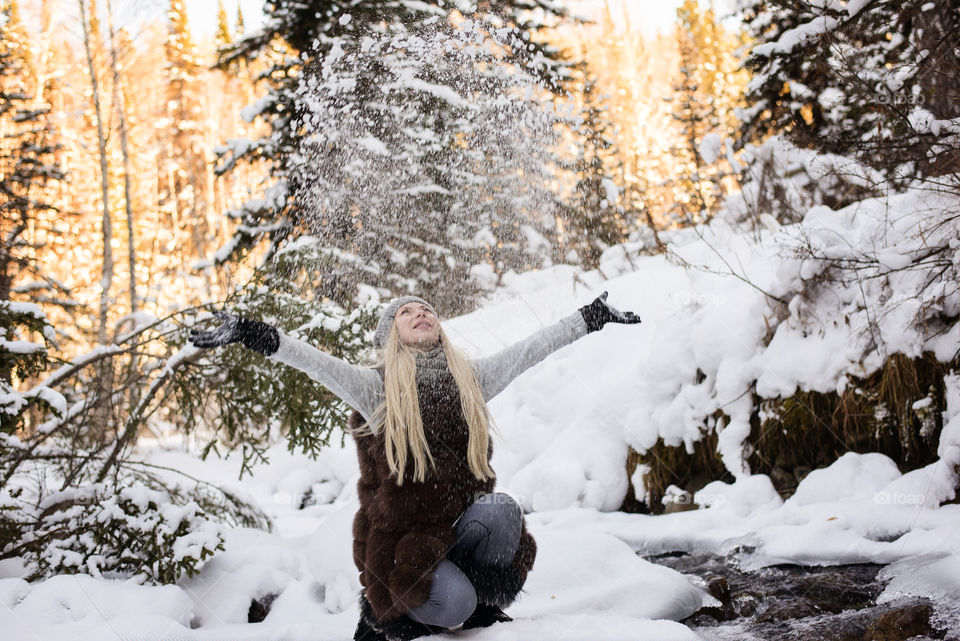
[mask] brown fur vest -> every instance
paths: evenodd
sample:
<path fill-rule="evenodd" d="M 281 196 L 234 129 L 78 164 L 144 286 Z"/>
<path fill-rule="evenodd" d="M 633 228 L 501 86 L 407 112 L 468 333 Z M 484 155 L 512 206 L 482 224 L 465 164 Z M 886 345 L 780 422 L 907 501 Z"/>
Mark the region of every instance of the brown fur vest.
<path fill-rule="evenodd" d="M 453 525 L 464 510 L 479 496 L 493 491 L 495 479 L 477 480 L 467 465 L 468 428 L 461 409 L 458 389 L 442 358 L 443 367 L 431 369 L 431 363 L 418 359 L 417 382 L 419 403 L 426 436 L 436 467 L 428 470 L 425 482 L 413 482 L 413 462 L 408 460 L 403 483 L 399 487 L 390 475 L 382 430 L 376 435 L 354 435 L 361 473 L 358 488 L 360 506 L 353 523 L 353 553 L 367 600 L 376 618 L 383 621 L 394 621 L 429 598 L 433 567 L 445 557 L 453 541 Z M 505 607 L 514 601 L 534 563 L 536 545 L 524 522 L 518 551 L 511 565 L 505 568 L 481 566 L 469 558 L 449 557 L 472 580 L 480 602 Z M 364 423 L 362 417 L 356 412 L 349 418 L 353 431 Z M 492 443 L 487 456 L 492 455 Z"/>

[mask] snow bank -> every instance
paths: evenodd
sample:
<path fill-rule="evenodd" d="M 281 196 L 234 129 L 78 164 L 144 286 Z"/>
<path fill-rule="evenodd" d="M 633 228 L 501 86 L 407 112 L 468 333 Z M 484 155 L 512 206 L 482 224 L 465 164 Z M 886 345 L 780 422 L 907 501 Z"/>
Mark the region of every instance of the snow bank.
<path fill-rule="evenodd" d="M 174 586 L 142 586 L 130 581 L 114 581 L 82 575 L 58 576 L 33 584 L 28 584 L 20 579 L 0 579 L 0 601 L 5 607 L 0 610 L 0 629 L 4 629 L 4 638 L 60 641 L 65 638 L 88 639 L 123 638 L 121 630 L 135 631 L 136 639 L 170 639 L 189 630 L 193 602 L 181 588 Z"/>
<path fill-rule="evenodd" d="M 899 478 L 901 474 L 895 462 L 885 455 L 878 453 L 860 454 L 849 451 L 828 467 L 812 471 L 800 483 L 793 496 L 786 502 L 791 505 L 808 505 L 839 500 L 860 500 L 871 499 L 890 483 Z"/>
<path fill-rule="evenodd" d="M 743 443 L 749 434 L 754 392 L 762 398 L 788 397 L 799 391 L 841 391 L 850 377 L 870 376 L 893 352 L 915 357 L 929 350 L 945 361 L 952 357 L 960 340 L 960 325 L 940 329 L 935 314 L 960 314 L 960 295 L 954 282 L 926 287 L 927 272 L 910 266 L 928 244 L 943 243 L 952 230 L 930 224 L 957 202 L 939 194 L 913 192 L 864 201 L 838 211 L 814 207 L 799 225 L 772 226 L 749 237 L 725 220 L 674 235 L 669 256 L 641 256 L 618 247 L 607 251 L 601 268 L 608 281 L 597 272 L 581 273 L 567 265 L 510 277 L 481 310 L 445 323 L 454 340 L 476 356 L 487 355 L 568 314 L 608 289 L 612 305 L 639 313 L 642 325 L 609 327 L 559 351 L 522 376 L 491 403 L 491 412 L 505 439 L 495 447 L 494 462 L 502 487 L 516 496 L 526 510 L 546 510 L 575 505 L 608 511 L 620 507 L 630 480 L 625 475 L 627 445 L 642 453 L 659 441 L 689 449 L 708 430 L 717 430 L 722 461 L 736 478 L 748 476 Z M 960 420 L 946 421 L 940 455 L 944 458 L 948 442 L 960 447 Z M 894 478 L 891 466 L 862 470 L 874 481 L 873 493 Z M 882 259 L 862 272 L 835 272 L 837 265 L 854 264 L 876 255 Z M 830 290 L 811 300 L 805 290 L 811 282 L 830 275 Z M 944 497 L 951 476 L 940 471 L 939 486 Z M 797 501 L 814 488 L 812 480 Z"/>
<path fill-rule="evenodd" d="M 746 568 L 777 564 L 892 563 L 885 598 L 917 593 L 957 602 L 959 505 L 944 504 L 955 497 L 960 451 L 960 374 L 948 375 L 939 462 L 903 475 L 883 454 L 847 454 L 828 467 L 811 473 L 788 501 L 782 501 L 767 476 L 751 475 L 743 457 L 754 393 L 764 397 L 789 396 L 800 390 L 841 390 L 849 377 L 869 375 L 894 351 L 913 357 L 930 350 L 944 361 L 955 353 L 960 331 L 956 324 L 928 334 L 927 313 L 956 316 L 960 311 L 956 282 L 924 289 L 924 274 L 909 267 L 927 243 L 942 242 L 947 225 L 921 237 L 916 231 L 956 203 L 934 194 L 911 193 L 859 203 L 838 212 L 815 207 L 799 225 L 770 224 L 750 238 L 720 218 L 708 227 L 671 232 L 669 256 L 640 256 L 641 242 L 610 248 L 602 257 L 600 270 L 586 273 L 562 264 L 539 272 L 506 275 L 484 308 L 444 323 L 453 340 L 474 357 L 488 355 L 573 312 L 607 289 L 611 305 L 639 313 L 641 325 L 608 327 L 560 350 L 521 376 L 490 404 L 501 437 L 494 441 L 498 489 L 513 494 L 526 511 L 540 551 L 523 596 L 509 612 L 517 620 L 462 635 L 474 639 L 694 639 L 693 633 L 676 622 L 710 600 L 690 579 L 635 556 L 691 550 L 738 556 Z M 237 459 L 198 461 L 192 454 L 155 447 L 149 460 L 227 486 L 258 504 L 274 520 L 274 532 L 228 531 L 225 550 L 178 587 L 152 588 L 83 577 L 57 577 L 31 586 L 16 578 L 0 579 L 3 628 L 44 639 L 104 637 L 107 624 L 135 639 L 161 637 L 164 630 L 191 639 L 348 639 L 356 623 L 357 574 L 350 553 L 350 525 L 356 506 L 357 463 L 351 440 L 332 445 L 314 461 L 278 446 L 270 449 L 271 463 L 239 483 Z M 694 496 L 701 509 L 655 517 L 615 512 L 629 488 L 625 464 L 629 446 L 643 453 L 658 441 L 690 449 L 710 429 L 719 432 L 720 454 L 736 481 L 710 483 Z M 866 256 L 880 256 L 866 279 L 837 279 L 828 295 L 812 298 L 800 293 L 837 266 Z M 276 596 L 263 624 L 245 624 L 251 600 Z"/>
<path fill-rule="evenodd" d="M 538 616 L 575 612 L 584 614 L 610 612 L 639 618 L 679 620 L 692 614 L 705 605 L 715 605 L 716 601 L 702 589 L 694 586 L 690 579 L 668 568 L 650 563 L 638 557 L 632 549 L 619 539 L 600 533 L 589 533 L 533 526 L 530 530 L 538 542 L 538 559 L 524 589 L 525 595 L 513 610 L 518 617 L 531 618 Z"/>

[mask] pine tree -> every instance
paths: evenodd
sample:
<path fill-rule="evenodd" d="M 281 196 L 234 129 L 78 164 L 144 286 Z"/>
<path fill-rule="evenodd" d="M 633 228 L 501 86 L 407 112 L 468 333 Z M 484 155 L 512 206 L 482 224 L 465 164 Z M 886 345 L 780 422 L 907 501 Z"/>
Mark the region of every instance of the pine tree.
<path fill-rule="evenodd" d="M 218 0 L 217 23 L 217 29 L 214 38 L 214 43 L 218 50 L 222 49 L 232 43 L 233 39 L 231 33 L 225 8 L 222 0 Z"/>
<path fill-rule="evenodd" d="M 675 108 L 673 116 L 680 126 L 682 143 L 673 150 L 683 167 L 670 182 L 678 211 L 673 214 L 680 224 L 698 223 L 710 217 L 720 205 L 725 194 L 724 179 L 733 173 L 725 157 L 719 153 L 719 147 L 732 136 L 737 122 L 733 112 L 740 104 L 740 93 L 744 79 L 732 52 L 739 43 L 738 39 L 724 30 L 711 8 L 702 8 L 697 0 L 685 0 L 676 11 L 678 19 L 676 33 L 680 62 L 678 80 L 674 87 Z M 706 158 L 701 150 L 702 145 L 709 147 Z"/>
<path fill-rule="evenodd" d="M 601 253 L 607 248 L 626 240 L 628 227 L 621 199 L 622 185 L 617 184 L 616 175 L 623 175 L 618 163 L 618 153 L 610 129 L 608 109 L 601 103 L 596 91 L 596 79 L 584 68 L 580 96 L 583 101 L 581 116 L 583 120 L 578 132 L 578 154 L 574 169 L 577 180 L 569 206 L 571 210 L 563 219 L 564 235 L 564 247 L 574 251 L 585 268 L 597 267 Z"/>
<path fill-rule="evenodd" d="M 441 99 L 409 93 L 421 115 L 395 110 L 367 97 L 377 94 L 377 73 L 390 73 L 375 62 L 355 74 L 357 83 L 348 100 L 389 118 L 383 123 L 372 122 L 369 133 L 377 141 L 391 124 L 415 124 L 416 117 L 424 117 L 431 133 L 456 134 L 459 126 L 460 140 L 391 141 L 403 146 L 403 154 L 421 154 L 407 169 L 421 168 L 420 181 L 430 190 L 416 198 L 379 198 L 377 210 L 342 208 L 328 216 L 318 216 L 299 199 L 326 178 L 304 166 L 298 116 L 303 110 L 296 92 L 304 61 L 320 60 L 338 47 L 347 52 L 356 51 L 369 31 L 392 30 L 401 37 L 415 37 L 421 30 L 449 28 L 448 10 L 432 4 L 337 3 L 317 0 L 308 3 L 280 0 L 268 4 L 267 29 L 237 42 L 220 59 L 221 68 L 238 59 L 265 55 L 271 46 L 280 52 L 267 76 L 273 82 L 269 92 L 246 117 L 261 117 L 271 126 L 271 136 L 257 141 L 243 141 L 222 157 L 219 172 L 228 172 L 239 162 L 270 160 L 274 182 L 264 195 L 230 214 L 241 223 L 231 245 L 217 256 L 221 261 L 243 252 L 268 238 L 267 263 L 286 244 L 303 233 L 322 235 L 322 242 L 341 258 L 318 267 L 327 276 L 319 283 L 333 299 L 348 305 L 359 281 L 378 286 L 384 294 L 429 288 L 456 308 L 458 299 L 471 297 L 470 269 L 485 259 L 498 271 L 536 266 L 550 250 L 550 219 L 538 220 L 534 195 L 516 173 L 501 172 L 487 197 L 511 192 L 529 201 L 521 213 L 533 221 L 524 226 L 510 207 L 490 204 L 483 213 L 489 227 L 487 235 L 468 234 L 472 217 L 483 205 L 482 198 L 469 202 L 462 195 L 477 187 L 467 183 L 481 174 L 483 158 L 474 158 L 472 168 L 447 162 L 460 154 L 460 162 L 468 162 L 469 125 Z M 561 64 L 554 49 L 531 40 L 534 23 L 522 10 L 536 5 L 555 15 L 548 2 L 504 3 L 498 9 L 508 25 L 516 26 L 526 43 L 515 51 L 552 86 Z M 338 163 L 328 156 L 322 162 L 349 172 L 349 156 L 343 148 L 344 158 Z M 450 240 L 458 231 L 471 247 L 466 251 Z M 347 184 L 330 176 L 326 184 L 338 189 Z M 454 182 L 439 173 L 461 172 Z M 366 273 L 357 273 L 356 264 L 371 265 Z M 456 79 L 443 78 L 443 85 L 456 87 Z M 531 253 L 527 245 L 545 240 Z M 353 177 L 380 180 L 385 175 Z M 402 150 L 386 143 L 394 154 Z M 316 147 L 311 162 L 318 162 Z M 401 213 L 407 215 L 400 230 Z"/>
<path fill-rule="evenodd" d="M 960 31 L 960 4 L 955 0 L 940 2 L 879 0 L 867 3 L 797 3 L 790 0 L 750 0 L 742 3 L 743 20 L 750 35 L 755 41 L 746 63 L 755 76 L 748 90 L 743 129 L 744 141 L 758 141 L 771 134 L 785 134 L 795 145 L 856 158 L 900 184 L 914 176 L 937 176 L 956 172 L 960 166 L 960 146 L 933 123 L 952 120 L 960 116 L 960 106 L 953 89 L 960 78 L 960 58 L 955 53 L 956 34 Z"/>
<path fill-rule="evenodd" d="M 236 20 L 236 39 L 244 38 L 245 33 L 245 23 L 242 8 L 238 2 Z"/>
<path fill-rule="evenodd" d="M 197 78 L 201 69 L 187 20 L 187 13 L 183 0 L 170 0 L 168 15 L 168 37 L 165 45 L 166 59 L 166 112 L 169 129 L 166 146 L 160 158 L 159 206 L 168 217 L 168 224 L 175 233 L 168 251 L 179 258 L 169 266 L 176 273 L 198 257 L 206 255 L 210 228 L 206 173 L 207 162 L 201 127 L 204 116 L 198 97 Z"/>
<path fill-rule="evenodd" d="M 0 4 L 0 128 L 3 133 L 0 143 L 0 210 L 2 217 L 0 228 L 0 303 L 10 302 L 22 293 L 35 295 L 40 291 L 57 287 L 57 282 L 43 271 L 43 266 L 35 259 L 45 240 L 55 233 L 55 217 L 57 210 L 52 201 L 50 186 L 64 177 L 57 164 L 58 139 L 50 121 L 50 107 L 37 98 L 38 87 L 30 86 L 32 61 L 26 32 L 21 24 L 16 0 L 3 0 Z M 19 322 L 6 319 L 0 320 L 1 340 L 14 340 Z M 0 378 L 9 384 L 14 366 L 8 365 L 0 368 Z"/>

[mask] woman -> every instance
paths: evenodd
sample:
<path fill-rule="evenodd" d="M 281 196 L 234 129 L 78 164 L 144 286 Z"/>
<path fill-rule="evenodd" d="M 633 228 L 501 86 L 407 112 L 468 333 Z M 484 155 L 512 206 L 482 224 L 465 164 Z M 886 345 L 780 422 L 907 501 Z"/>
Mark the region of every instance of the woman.
<path fill-rule="evenodd" d="M 501 611 L 516 599 L 535 560 L 536 544 L 526 527 L 520 506 L 506 494 L 493 492 L 496 477 L 489 464 L 492 451 L 487 403 L 518 375 L 558 349 L 610 322 L 631 324 L 641 322 L 634 314 L 620 312 L 606 304 L 607 292 L 573 314 L 490 357 L 470 362 L 450 344 L 430 303 L 413 295 L 392 300 L 382 313 L 373 340 L 379 358 L 374 368 L 356 367 L 279 332 L 268 324 L 218 313 L 222 326 L 190 335 L 196 347 L 207 348 L 236 342 L 301 370 L 331 390 L 355 410 L 349 422 L 356 443 L 361 474 L 358 484 L 359 509 L 353 522 L 353 553 L 362 584 L 360 621 L 354 638 L 368 641 L 408 639 L 456 627 L 473 628 L 511 619 Z"/>

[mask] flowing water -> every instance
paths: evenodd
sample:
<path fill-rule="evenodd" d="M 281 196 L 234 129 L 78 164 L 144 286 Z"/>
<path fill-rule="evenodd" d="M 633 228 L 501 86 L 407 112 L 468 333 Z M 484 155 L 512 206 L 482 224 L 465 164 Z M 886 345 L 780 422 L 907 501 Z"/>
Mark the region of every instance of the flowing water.
<path fill-rule="evenodd" d="M 960 627 L 945 620 L 930 601 L 914 597 L 878 605 L 877 600 L 884 586 L 877 576 L 883 566 L 874 564 L 855 564 L 830 567 L 782 565 L 749 571 L 741 569 L 735 558 L 724 558 L 711 555 L 674 553 L 645 558 L 651 561 L 700 578 L 711 593 L 722 603 L 722 607 L 704 608 L 683 622 L 705 639 L 720 641 L 893 641 L 937 639 L 960 641 Z"/>

